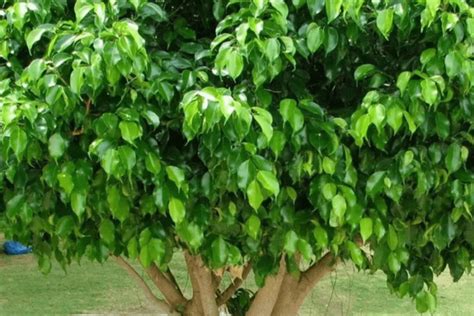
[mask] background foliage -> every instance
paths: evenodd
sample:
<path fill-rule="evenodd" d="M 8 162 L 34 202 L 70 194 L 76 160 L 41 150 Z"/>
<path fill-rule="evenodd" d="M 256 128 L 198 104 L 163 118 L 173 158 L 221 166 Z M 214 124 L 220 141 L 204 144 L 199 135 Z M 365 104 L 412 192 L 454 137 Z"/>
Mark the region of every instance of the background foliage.
<path fill-rule="evenodd" d="M 290 269 L 296 270 L 295 253 L 311 264 L 328 250 L 364 269 L 383 270 L 393 291 L 416 298 L 419 312 L 435 309 L 436 286 L 432 277 L 448 267 L 455 281 L 472 268 L 474 229 L 471 212 L 474 204 L 473 135 L 474 110 L 473 3 L 465 0 L 306 0 L 96 1 L 34 0 L 30 1 L 2 1 L 0 28 L 0 182 L 9 235 L 34 245 L 42 271 L 48 272 L 53 257 L 63 265 L 84 257 L 102 262 L 112 253 L 140 259 L 145 266 L 155 261 L 164 269 L 178 248 L 201 254 L 208 265 L 215 269 L 251 261 L 257 284 L 262 285 L 265 277 L 276 271 L 281 253 L 288 253 Z M 368 258 L 355 241 L 360 235 L 374 254 Z"/>

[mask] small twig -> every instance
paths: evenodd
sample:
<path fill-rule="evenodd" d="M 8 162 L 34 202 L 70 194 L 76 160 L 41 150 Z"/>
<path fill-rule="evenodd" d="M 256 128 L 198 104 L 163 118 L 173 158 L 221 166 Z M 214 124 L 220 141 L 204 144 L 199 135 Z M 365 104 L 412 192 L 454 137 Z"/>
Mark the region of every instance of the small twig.
<path fill-rule="evenodd" d="M 72 136 L 79 136 L 83 134 L 84 133 L 84 129 L 83 128 L 79 128 L 81 129 L 75 130 L 72 132 Z"/>
<path fill-rule="evenodd" d="M 227 303 L 227 302 L 235 293 L 240 287 L 244 281 L 247 277 L 252 267 L 250 263 L 248 263 L 244 268 L 242 275 L 242 278 L 239 278 L 235 280 L 235 282 L 230 285 L 229 286 L 222 294 L 218 296 L 217 301 L 218 306 L 220 306 Z"/>

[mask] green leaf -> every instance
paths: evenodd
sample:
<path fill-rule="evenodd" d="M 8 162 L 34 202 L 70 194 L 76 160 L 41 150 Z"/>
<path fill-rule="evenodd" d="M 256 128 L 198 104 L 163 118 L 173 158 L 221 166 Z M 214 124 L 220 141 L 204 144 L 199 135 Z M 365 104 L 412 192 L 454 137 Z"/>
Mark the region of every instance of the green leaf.
<path fill-rule="evenodd" d="M 325 0 L 307 0 L 307 5 L 311 15 L 313 16 L 321 12 L 325 4 Z"/>
<path fill-rule="evenodd" d="M 389 126 L 393 129 L 395 134 L 398 132 L 403 122 L 403 110 L 397 105 L 395 106 L 391 106 L 387 111 L 387 122 Z"/>
<path fill-rule="evenodd" d="M 446 153 L 445 163 L 447 168 L 450 173 L 453 173 L 457 171 L 462 167 L 461 146 L 456 143 L 452 143 L 448 148 L 447 155 Z"/>
<path fill-rule="evenodd" d="M 89 4 L 88 1 L 84 0 L 80 0 L 75 2 L 74 10 L 76 17 L 77 22 L 79 23 L 86 17 L 89 12 L 93 10 L 93 5 Z"/>
<path fill-rule="evenodd" d="M 328 23 L 330 23 L 338 17 L 341 12 L 341 11 L 343 0 L 325 0 L 326 16 L 327 14 L 328 19 Z"/>
<path fill-rule="evenodd" d="M 70 83 L 71 91 L 76 94 L 80 95 L 82 86 L 83 86 L 84 80 L 83 74 L 84 72 L 83 68 L 76 68 L 71 72 L 70 79 Z"/>
<path fill-rule="evenodd" d="M 102 222 L 99 228 L 99 232 L 102 240 L 104 240 L 107 244 L 111 244 L 114 242 L 115 238 L 115 227 L 112 221 L 111 221 L 107 219 L 103 221 Z"/>
<path fill-rule="evenodd" d="M 27 147 L 28 141 L 28 137 L 25 131 L 23 131 L 20 127 L 16 126 L 15 126 L 10 129 L 10 134 L 9 145 L 10 147 L 13 151 L 18 160 L 21 160 L 25 151 Z"/>
<path fill-rule="evenodd" d="M 336 162 L 330 158 L 328 157 L 324 157 L 323 160 L 323 164 L 322 164 L 324 172 L 330 175 L 332 175 L 335 173 L 336 169 Z"/>
<path fill-rule="evenodd" d="M 172 197 L 169 202 L 169 206 L 168 204 L 170 215 L 174 223 L 179 224 L 184 220 L 186 214 L 186 210 L 184 205 L 182 201 L 179 199 Z"/>
<path fill-rule="evenodd" d="M 393 19 L 394 13 L 393 9 L 389 8 L 391 9 L 385 9 L 377 13 L 377 17 L 376 21 L 377 27 L 379 30 L 387 40 L 392 29 L 393 25 Z"/>
<path fill-rule="evenodd" d="M 431 105 L 435 104 L 438 98 L 438 90 L 435 81 L 434 81 L 430 79 L 425 79 L 421 82 L 422 96 L 424 101 L 430 105 Z"/>
<path fill-rule="evenodd" d="M 246 190 L 250 183 L 250 182 L 254 180 L 257 174 L 257 171 L 254 165 L 250 160 L 246 160 L 239 166 L 237 174 L 238 178 L 238 185 L 240 189 L 245 190 Z"/>
<path fill-rule="evenodd" d="M 284 0 L 270 0 L 271 5 L 280 13 L 282 17 L 286 19 L 288 15 L 288 8 Z"/>
<path fill-rule="evenodd" d="M 200 226 L 199 226 L 194 223 L 188 223 L 184 222 L 177 226 L 177 231 L 179 236 L 193 249 L 198 249 L 201 245 L 204 239 L 204 235 L 202 230 Z"/>
<path fill-rule="evenodd" d="M 178 189 L 181 189 L 185 180 L 185 174 L 183 169 L 173 166 L 167 166 L 166 168 L 166 172 L 168 176 L 169 179 L 175 183 Z"/>
<path fill-rule="evenodd" d="M 272 138 L 270 142 L 270 147 L 276 157 L 279 157 L 283 150 L 285 146 L 286 142 L 286 138 L 284 133 L 280 131 L 275 131 Z"/>
<path fill-rule="evenodd" d="M 397 249 L 398 245 L 398 235 L 393 226 L 391 224 L 389 227 L 387 238 L 387 243 L 390 249 L 390 250 L 394 251 Z"/>
<path fill-rule="evenodd" d="M 323 186 L 322 191 L 323 195 L 326 200 L 330 201 L 336 195 L 337 191 L 337 187 L 335 184 L 331 183 L 327 183 Z"/>
<path fill-rule="evenodd" d="M 358 81 L 366 78 L 372 75 L 376 72 L 376 68 L 374 65 L 370 64 L 366 64 L 359 66 L 356 70 L 354 74 L 354 78 Z"/>
<path fill-rule="evenodd" d="M 435 118 L 436 126 L 436 132 L 440 138 L 445 139 L 443 140 L 447 139 L 450 134 L 450 122 L 448 118 L 442 113 L 440 112 L 436 112 Z"/>
<path fill-rule="evenodd" d="M 396 274 L 401 268 L 401 264 L 398 258 L 395 254 L 396 253 L 391 253 L 388 257 L 387 259 L 389 268 L 392 273 Z"/>
<path fill-rule="evenodd" d="M 261 188 L 259 184 L 256 180 L 253 181 L 249 183 L 247 190 L 247 194 L 250 206 L 256 211 L 259 209 L 264 199 L 263 195 L 261 191 Z"/>
<path fill-rule="evenodd" d="M 261 222 L 259 218 L 255 215 L 252 214 L 247 220 L 245 224 L 245 229 L 249 236 L 256 240 L 257 240 L 258 236 L 260 232 Z"/>
<path fill-rule="evenodd" d="M 26 42 L 28 49 L 31 54 L 31 50 L 34 44 L 40 40 L 45 32 L 51 31 L 54 27 L 54 25 L 52 24 L 42 24 L 37 27 L 27 34 L 26 38 Z"/>
<path fill-rule="evenodd" d="M 316 226 L 314 230 L 313 229 L 313 234 L 316 240 L 318 247 L 318 248 L 323 249 L 327 247 L 329 241 L 327 232 L 320 226 Z"/>
<path fill-rule="evenodd" d="M 101 165 L 105 172 L 109 175 L 115 175 L 118 179 L 120 175 L 121 174 L 117 174 L 116 171 L 117 170 L 119 165 L 120 165 L 120 157 L 117 151 L 117 150 L 110 148 L 105 153 L 101 160 Z"/>
<path fill-rule="evenodd" d="M 68 173 L 64 173 L 64 172 L 57 175 L 57 179 L 61 188 L 69 195 L 71 194 L 74 187 L 74 184 L 72 175 Z"/>
<path fill-rule="evenodd" d="M 58 133 L 52 135 L 49 139 L 49 147 L 48 145 L 49 152 L 52 158 L 56 160 L 61 157 L 62 157 L 66 150 L 68 145 L 67 141 Z"/>
<path fill-rule="evenodd" d="M 280 102 L 280 107 L 279 111 L 284 121 L 285 122 L 289 122 L 294 132 L 297 132 L 303 128 L 304 124 L 304 117 L 301 111 L 297 106 L 296 100 L 291 99 L 285 99 Z"/>
<path fill-rule="evenodd" d="M 300 238 L 297 242 L 297 249 L 300 254 L 301 252 L 301 254 L 305 260 L 309 261 L 311 258 L 313 254 L 313 250 L 310 244 L 305 240 Z"/>
<path fill-rule="evenodd" d="M 364 242 L 368 240 L 372 235 L 373 231 L 373 222 L 371 218 L 363 218 L 360 222 L 360 231 L 362 238 Z"/>
<path fill-rule="evenodd" d="M 311 23 L 308 25 L 306 37 L 307 37 L 307 45 L 310 52 L 313 53 L 317 51 L 320 48 L 324 41 L 324 31 L 315 23 Z"/>
<path fill-rule="evenodd" d="M 277 197 L 280 191 L 280 186 L 277 178 L 275 174 L 269 171 L 266 171 L 260 170 L 257 175 L 257 179 L 261 186 L 270 192 L 275 196 L 275 199 Z"/>
<path fill-rule="evenodd" d="M 236 49 L 232 49 L 227 52 L 226 56 L 226 60 L 227 70 L 231 78 L 235 79 L 239 77 L 243 70 L 244 65 L 244 61 L 241 53 Z"/>
<path fill-rule="evenodd" d="M 73 217 L 71 216 L 64 216 L 59 219 L 59 220 L 56 225 L 56 227 L 55 231 L 57 235 L 63 238 L 66 237 L 72 233 L 75 227 L 75 223 Z"/>
<path fill-rule="evenodd" d="M 324 41 L 325 51 L 326 55 L 327 55 L 333 51 L 337 47 L 339 40 L 339 34 L 337 30 L 333 27 L 327 27 L 325 30 Z M 328 1 L 334 1 L 332 0 L 325 0 Z"/>
<path fill-rule="evenodd" d="M 403 95 L 410 80 L 412 75 L 411 72 L 407 71 L 403 71 L 405 72 L 400 73 L 397 80 L 396 86 L 399 88 L 401 95 Z"/>
<path fill-rule="evenodd" d="M 86 206 L 87 194 L 83 190 L 79 189 L 80 190 L 73 190 L 70 197 L 71 201 L 71 205 L 72 209 L 76 215 L 77 215 L 80 219 L 85 211 Z"/>
<path fill-rule="evenodd" d="M 107 201 L 109 205 L 112 215 L 116 218 L 122 223 L 129 217 L 130 211 L 130 207 L 128 199 L 123 195 L 117 186 L 110 186 L 107 191 Z"/>
<path fill-rule="evenodd" d="M 136 164 L 136 155 L 134 150 L 128 146 L 120 146 L 118 150 L 118 155 L 119 155 L 122 166 L 124 166 L 126 170 L 131 171 Z"/>
<path fill-rule="evenodd" d="M 121 121 L 119 125 L 119 128 L 121 132 L 122 138 L 129 143 L 133 145 L 135 140 L 140 137 L 142 136 L 142 132 L 141 128 L 136 122 L 126 121 Z"/>
<path fill-rule="evenodd" d="M 341 224 L 344 218 L 345 212 L 346 214 L 347 206 L 346 199 L 340 194 L 338 194 L 333 197 L 332 202 L 332 211 L 334 215 L 338 220 L 338 223 Z"/>
<path fill-rule="evenodd" d="M 294 254 L 297 250 L 297 247 L 299 238 L 297 234 L 293 231 L 288 231 L 285 236 L 284 245 L 284 249 L 290 256 Z"/>
<path fill-rule="evenodd" d="M 270 142 L 273 136 L 273 129 L 272 125 L 273 119 L 270 113 L 267 111 L 261 108 L 256 107 L 252 109 L 255 111 L 254 118 L 256 120 L 260 127 L 268 142 Z"/>
<path fill-rule="evenodd" d="M 354 243 L 349 241 L 347 244 L 351 257 L 352 260 L 356 266 L 360 267 L 363 265 L 364 261 L 364 256 L 362 253 L 361 249 Z"/>
<path fill-rule="evenodd" d="M 445 63 L 446 71 L 447 75 L 451 78 L 456 76 L 462 72 L 464 59 L 462 55 L 457 51 L 451 51 L 445 58 Z"/>
<path fill-rule="evenodd" d="M 224 239 L 220 236 L 212 242 L 211 247 L 211 260 L 212 266 L 216 268 L 224 266 L 227 262 L 228 254 L 228 248 L 227 244 Z"/>
<path fill-rule="evenodd" d="M 372 174 L 367 181 L 366 190 L 367 194 L 372 197 L 376 195 L 382 191 L 383 189 L 385 173 L 384 171 L 379 171 Z"/>
<path fill-rule="evenodd" d="M 269 60 L 271 62 L 275 61 L 280 55 L 280 50 L 281 46 L 279 40 L 275 38 L 271 38 L 265 41 L 264 50 L 265 54 Z"/>
<path fill-rule="evenodd" d="M 147 170 L 151 173 L 155 175 L 159 174 L 161 170 L 161 162 L 158 156 L 154 153 L 148 153 L 145 157 L 145 165 Z M 174 177 L 174 171 L 171 171 L 173 175 Z"/>
<path fill-rule="evenodd" d="M 430 292 L 424 290 L 417 294 L 416 299 L 416 310 L 420 313 L 424 313 L 430 311 L 428 312 L 434 313 L 436 309 L 437 304 L 436 299 Z"/>

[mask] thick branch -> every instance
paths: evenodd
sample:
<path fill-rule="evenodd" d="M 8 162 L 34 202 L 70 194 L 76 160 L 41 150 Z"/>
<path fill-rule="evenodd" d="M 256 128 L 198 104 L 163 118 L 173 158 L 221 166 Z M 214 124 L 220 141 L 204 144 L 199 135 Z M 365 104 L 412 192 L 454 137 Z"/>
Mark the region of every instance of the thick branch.
<path fill-rule="evenodd" d="M 227 302 L 234 294 L 240 287 L 245 279 L 246 279 L 252 267 L 250 263 L 248 263 L 244 268 L 242 275 L 242 278 L 237 278 L 222 294 L 218 296 L 217 301 L 218 306 L 220 306 L 226 304 Z"/>
<path fill-rule="evenodd" d="M 280 289 L 284 278 L 287 273 L 286 268 L 286 263 L 283 255 L 280 261 L 280 267 L 277 276 L 268 276 L 265 281 L 265 285 L 257 292 L 248 312 L 247 312 L 246 316 L 270 316 L 272 312 L 274 306 L 277 300 Z"/>
<path fill-rule="evenodd" d="M 298 287 L 300 291 L 308 292 L 328 273 L 332 272 L 337 262 L 334 257 L 331 253 L 328 253 L 322 257 L 319 261 L 304 272 L 302 274 Z"/>
<path fill-rule="evenodd" d="M 203 308 L 203 316 L 219 316 L 218 307 L 216 302 L 215 293 L 216 289 L 214 288 L 213 283 L 212 272 L 205 266 L 203 260 L 198 256 L 192 256 L 186 252 L 186 259 L 192 267 L 191 269 L 194 271 L 196 278 L 197 284 L 196 284 L 199 289 L 201 304 Z"/>
<path fill-rule="evenodd" d="M 191 316 L 203 315 L 203 307 L 201 301 L 201 295 L 199 286 L 197 273 L 193 262 L 190 254 L 185 250 L 185 259 L 188 271 L 190 278 L 193 291 L 193 296 L 191 300 L 186 307 L 185 315 L 193 315 Z"/>
<path fill-rule="evenodd" d="M 317 283 L 327 274 L 333 270 L 335 263 L 334 257 L 331 253 L 327 253 L 316 263 L 307 270 L 301 273 L 300 277 L 296 278 L 289 274 L 286 275 L 283 281 L 279 295 L 271 315 L 276 316 L 296 315 L 304 300 L 315 285 Z"/>
<path fill-rule="evenodd" d="M 149 268 L 146 268 L 146 271 L 150 277 L 153 282 L 158 288 L 164 296 L 166 300 L 174 311 L 180 306 L 186 306 L 187 300 L 168 278 L 162 273 L 153 262 Z"/>
<path fill-rule="evenodd" d="M 138 284 L 143 290 L 148 299 L 158 307 L 164 311 L 171 311 L 170 306 L 165 302 L 159 299 L 154 295 L 152 291 L 140 275 L 126 260 L 119 256 L 115 257 L 117 263 L 128 272 L 128 273 Z"/>

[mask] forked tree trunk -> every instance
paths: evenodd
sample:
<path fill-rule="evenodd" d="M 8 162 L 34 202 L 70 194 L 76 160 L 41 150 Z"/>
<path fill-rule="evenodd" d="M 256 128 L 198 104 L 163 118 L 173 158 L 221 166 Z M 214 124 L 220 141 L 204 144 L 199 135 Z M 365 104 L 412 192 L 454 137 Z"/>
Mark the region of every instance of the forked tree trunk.
<path fill-rule="evenodd" d="M 219 288 L 220 278 L 207 268 L 200 256 L 193 256 L 189 253 L 185 252 L 186 263 L 193 290 L 193 298 L 187 299 L 182 293 L 171 271 L 161 272 L 155 264 L 145 270 L 152 281 L 161 292 L 165 299 L 161 300 L 156 297 L 137 272 L 122 258 L 118 257 L 117 260 L 120 265 L 127 269 L 131 276 L 135 278 L 144 290 L 148 298 L 158 307 L 171 313 L 179 313 L 186 316 L 219 316 L 219 308 L 225 307 L 228 301 L 239 288 L 251 269 L 250 264 L 244 267 L 241 279 L 237 279 L 226 289 L 220 293 Z M 314 287 L 322 278 L 333 270 L 336 262 L 330 252 L 298 276 L 291 275 L 287 270 L 285 258 L 281 258 L 278 274 L 267 277 L 265 284 L 255 295 L 246 316 L 288 316 L 297 314 L 306 297 Z"/>

